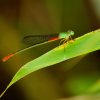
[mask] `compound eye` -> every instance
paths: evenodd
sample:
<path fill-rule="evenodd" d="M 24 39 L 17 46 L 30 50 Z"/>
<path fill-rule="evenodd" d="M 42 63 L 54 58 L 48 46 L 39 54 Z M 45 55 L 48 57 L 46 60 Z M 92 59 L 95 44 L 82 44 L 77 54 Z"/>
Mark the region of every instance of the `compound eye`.
<path fill-rule="evenodd" d="M 67 31 L 71 34 L 69 35 L 74 35 L 75 34 L 74 31 L 71 30 Z"/>

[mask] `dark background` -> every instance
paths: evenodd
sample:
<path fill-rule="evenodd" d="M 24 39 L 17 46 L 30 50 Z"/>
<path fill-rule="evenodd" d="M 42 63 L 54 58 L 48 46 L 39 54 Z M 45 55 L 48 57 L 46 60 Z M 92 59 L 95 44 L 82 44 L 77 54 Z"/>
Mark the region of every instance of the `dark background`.
<path fill-rule="evenodd" d="M 24 48 L 28 46 L 22 42 L 23 37 L 28 35 L 37 34 L 50 34 L 57 33 L 69 30 L 71 30 L 75 31 L 75 35 L 73 38 L 83 35 L 88 32 L 98 29 L 100 26 L 100 1 L 98 0 L 0 0 L 0 57 L 1 59 L 5 56 L 16 51 Z M 92 96 L 98 95 L 100 92 L 100 52 L 96 51 L 87 55 L 79 57 L 74 58 L 58 64 L 48 67 L 32 73 L 19 81 L 11 87 L 10 87 L 6 93 L 2 98 L 2 100 L 53 100 L 61 98 L 67 98 L 69 97 L 80 96 L 82 99 L 81 95 L 87 95 L 87 91 L 94 86 L 98 86 L 98 88 L 93 93 L 89 92 L 88 93 L 90 96 L 90 100 L 99 100 L 100 98 L 94 97 L 95 99 Z M 6 62 L 4 64 L 1 60 L 0 65 L 0 94 L 4 90 L 20 67 L 29 61 L 34 59 L 40 56 L 50 50 L 59 45 L 59 41 L 56 42 L 50 43 L 49 43 L 32 49 L 22 53 L 19 55 L 17 55 Z"/>

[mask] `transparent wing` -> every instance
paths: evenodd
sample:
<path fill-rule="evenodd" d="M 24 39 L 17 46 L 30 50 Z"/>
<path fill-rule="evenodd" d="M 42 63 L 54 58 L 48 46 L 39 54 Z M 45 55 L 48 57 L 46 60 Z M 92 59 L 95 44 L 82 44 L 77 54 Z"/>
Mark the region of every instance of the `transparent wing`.
<path fill-rule="evenodd" d="M 49 35 L 29 35 L 24 37 L 23 40 L 23 41 L 25 44 L 34 45 L 42 43 L 46 41 L 48 41 L 53 38 L 58 37 L 58 34 L 51 34 Z"/>

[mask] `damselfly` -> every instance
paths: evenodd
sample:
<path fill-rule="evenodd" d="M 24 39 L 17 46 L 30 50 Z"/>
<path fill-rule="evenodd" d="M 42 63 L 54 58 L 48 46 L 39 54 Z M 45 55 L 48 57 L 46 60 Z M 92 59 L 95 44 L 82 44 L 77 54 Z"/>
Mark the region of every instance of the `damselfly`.
<path fill-rule="evenodd" d="M 16 52 L 7 56 L 2 59 L 3 62 L 7 61 L 7 60 L 15 55 L 27 50 L 40 45 L 50 42 L 61 39 L 61 40 L 60 44 L 61 42 L 65 43 L 69 40 L 71 40 L 71 36 L 75 34 L 74 33 L 73 31 L 68 31 L 66 32 L 62 32 L 58 34 L 54 34 L 44 35 L 33 35 L 25 36 L 23 40 L 25 42 L 32 45 L 32 46 L 26 48 Z"/>

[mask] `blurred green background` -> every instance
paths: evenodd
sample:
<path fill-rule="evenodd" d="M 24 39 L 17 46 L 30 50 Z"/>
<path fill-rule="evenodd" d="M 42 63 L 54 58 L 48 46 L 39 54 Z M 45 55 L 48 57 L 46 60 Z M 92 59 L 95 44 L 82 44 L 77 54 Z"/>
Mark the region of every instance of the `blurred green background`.
<path fill-rule="evenodd" d="M 50 34 L 57 33 L 69 30 L 73 30 L 76 34 L 73 38 L 80 36 L 86 33 L 94 30 L 99 28 L 100 26 L 100 0 L 0 0 L 0 59 L 9 54 L 29 46 L 29 45 L 23 43 L 22 41 L 24 36 L 35 34 Z M 22 79 L 15 84 L 11 87 L 10 88 L 3 97 L 2 99 L 5 100 L 57 100 L 55 99 L 62 100 L 77 100 L 77 99 L 81 100 L 100 100 L 100 51 L 97 51 L 84 56 L 83 56 L 68 60 L 64 62 L 48 67 L 35 72 Z M 1 60 L 0 65 L 0 94 L 3 91 L 11 80 L 14 75 L 19 69 L 20 67 L 29 61 L 34 59 L 45 53 L 50 50 L 59 45 L 59 41 L 49 43 L 32 49 L 22 53 L 19 55 L 17 55 L 6 62 L 4 64 Z M 76 99 L 73 97 L 76 96 Z M 74 98 L 69 99 L 71 97 L 72 97 Z M 87 96 L 85 95 L 89 95 L 89 97 Z"/>

